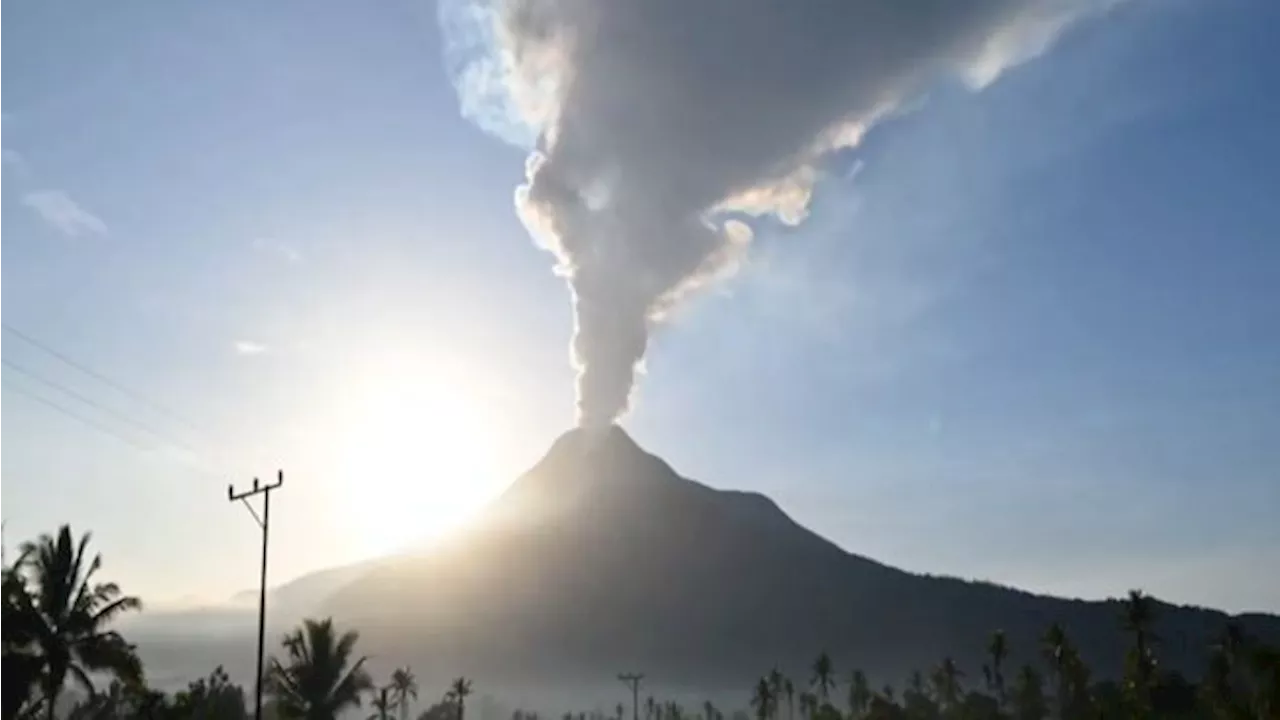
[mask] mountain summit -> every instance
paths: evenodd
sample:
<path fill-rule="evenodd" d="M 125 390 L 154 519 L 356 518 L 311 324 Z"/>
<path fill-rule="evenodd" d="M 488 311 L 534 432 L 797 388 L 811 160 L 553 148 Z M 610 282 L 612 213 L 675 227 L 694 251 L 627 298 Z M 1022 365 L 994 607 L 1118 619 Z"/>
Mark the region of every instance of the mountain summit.
<path fill-rule="evenodd" d="M 1048 624 L 1062 622 L 1088 662 L 1102 674 L 1115 674 L 1126 643 L 1119 625 L 1119 602 L 1083 602 L 1037 596 L 991 584 L 912 574 L 854 555 L 798 525 L 770 500 L 759 494 L 717 490 L 679 476 L 667 463 L 641 449 L 620 427 L 574 430 L 560 436 L 543 459 L 521 477 L 468 529 L 436 547 L 385 560 L 329 598 L 324 610 L 361 629 L 374 653 L 439 666 L 440 672 L 467 672 L 519 682 L 571 682 L 607 679 L 619 668 L 642 668 L 652 676 L 704 687 L 739 687 L 772 666 L 801 670 L 821 650 L 888 680 L 951 656 L 976 675 L 991 631 L 1005 629 L 1016 660 L 1031 659 Z M 1187 667 L 1229 618 L 1215 611 L 1161 605 L 1155 632 L 1168 642 L 1161 660 L 1172 667 Z M 1239 618 L 1254 634 L 1280 639 L 1280 617 L 1258 615 Z"/>

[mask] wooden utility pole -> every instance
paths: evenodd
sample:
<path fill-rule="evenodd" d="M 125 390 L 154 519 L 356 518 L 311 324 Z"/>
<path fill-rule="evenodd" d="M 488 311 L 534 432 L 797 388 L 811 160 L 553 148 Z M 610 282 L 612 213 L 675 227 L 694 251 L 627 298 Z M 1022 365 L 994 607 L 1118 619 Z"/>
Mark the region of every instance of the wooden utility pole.
<path fill-rule="evenodd" d="M 262 720 L 262 706 L 264 666 L 265 619 L 269 530 L 269 512 L 271 492 L 283 484 L 283 473 L 281 469 L 275 483 L 263 486 L 258 479 L 254 477 L 252 489 L 236 494 L 233 485 L 228 485 L 228 500 L 233 502 L 237 500 L 242 501 L 262 531 L 262 551 L 261 558 L 257 650 L 257 671 L 255 687 L 255 701 L 254 720 Z M 260 518 L 249 502 L 248 497 L 263 494 L 263 512 Z"/>
<path fill-rule="evenodd" d="M 645 676 L 641 673 L 622 673 L 618 675 L 618 679 L 629 686 L 631 690 L 633 698 L 633 720 L 638 720 L 638 693 L 640 685 Z"/>

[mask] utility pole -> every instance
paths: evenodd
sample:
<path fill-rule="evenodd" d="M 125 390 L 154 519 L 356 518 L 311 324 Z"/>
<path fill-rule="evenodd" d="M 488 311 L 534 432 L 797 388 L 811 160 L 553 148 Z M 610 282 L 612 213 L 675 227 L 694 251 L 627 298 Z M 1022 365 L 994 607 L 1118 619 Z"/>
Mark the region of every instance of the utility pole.
<path fill-rule="evenodd" d="M 640 684 L 645 677 L 643 673 L 622 673 L 618 675 L 618 679 L 629 686 L 631 690 L 633 698 L 633 720 L 638 720 L 638 693 Z"/>
<path fill-rule="evenodd" d="M 233 502 L 237 500 L 241 500 L 262 530 L 262 545 L 257 650 L 257 671 L 255 689 L 255 701 L 254 720 L 262 720 L 262 709 L 264 662 L 265 621 L 269 527 L 269 511 L 271 491 L 280 487 L 283 482 L 283 471 L 279 470 L 276 483 L 261 485 L 258 478 L 254 478 L 252 489 L 236 494 L 233 485 L 228 485 L 228 500 Z M 248 501 L 248 497 L 263 494 L 263 512 L 260 518 Z"/>

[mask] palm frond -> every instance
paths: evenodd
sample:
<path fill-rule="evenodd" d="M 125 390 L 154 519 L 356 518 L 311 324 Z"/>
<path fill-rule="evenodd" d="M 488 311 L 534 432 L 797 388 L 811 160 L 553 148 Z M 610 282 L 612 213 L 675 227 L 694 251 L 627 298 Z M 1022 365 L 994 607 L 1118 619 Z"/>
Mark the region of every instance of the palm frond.
<path fill-rule="evenodd" d="M 109 672 L 127 683 L 134 684 L 141 683 L 143 675 L 141 662 L 136 653 L 136 648 L 116 632 L 106 632 L 78 640 L 72 646 L 88 670 Z"/>
<path fill-rule="evenodd" d="M 90 618 L 90 624 L 96 627 L 100 627 L 110 622 L 120 614 L 131 611 L 138 611 L 142 609 L 142 603 L 140 599 L 132 596 L 125 596 L 113 600 L 96 610 Z"/>
<path fill-rule="evenodd" d="M 97 692 L 92 680 L 88 675 L 83 668 L 76 664 L 71 664 L 68 668 L 68 672 L 72 677 L 89 696 L 91 701 L 97 697 Z"/>
<path fill-rule="evenodd" d="M 361 694 L 373 688 L 372 678 L 363 668 L 367 658 L 361 657 L 351 668 L 333 687 L 333 691 L 331 695 L 333 710 L 339 711 L 347 707 L 361 707 Z"/>

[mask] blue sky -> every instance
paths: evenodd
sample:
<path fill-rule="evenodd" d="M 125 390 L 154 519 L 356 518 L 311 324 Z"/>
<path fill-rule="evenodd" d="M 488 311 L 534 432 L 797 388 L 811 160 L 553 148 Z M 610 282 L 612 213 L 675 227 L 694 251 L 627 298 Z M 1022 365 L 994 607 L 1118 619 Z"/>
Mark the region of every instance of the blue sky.
<path fill-rule="evenodd" d="M 221 598 L 256 583 L 257 534 L 247 514 L 226 502 L 224 486 L 285 467 L 287 484 L 274 504 L 273 577 L 282 578 L 386 551 L 455 520 L 532 463 L 573 420 L 568 294 L 511 209 L 524 155 L 464 121 L 446 74 L 434 9 L 429 3 L 12 3 L 4 29 L 3 322 L 132 391 L 128 396 L 5 331 L 3 512 L 6 544 L 66 522 L 93 530 L 112 576 L 147 599 Z M 1075 27 L 1043 57 L 1011 70 L 982 92 L 939 86 L 843 156 L 819 188 L 809 222 L 797 228 L 762 228 L 744 271 L 687 306 L 656 338 L 628 427 L 640 443 L 709 485 L 765 491 L 798 520 L 853 551 L 914 570 L 976 577 L 1073 596 L 1103 597 L 1137 586 L 1173 601 L 1280 611 L 1280 580 L 1258 570 L 1280 565 L 1280 307 L 1279 104 L 1272 87 L 1280 52 L 1265 30 L 1280 21 L 1280 9 L 1265 0 L 1132 0 L 1104 20 Z M 113 431 L 110 435 L 28 397 L 32 392 Z M 23 370 L 93 400 L 89 405 L 30 378 Z"/>

